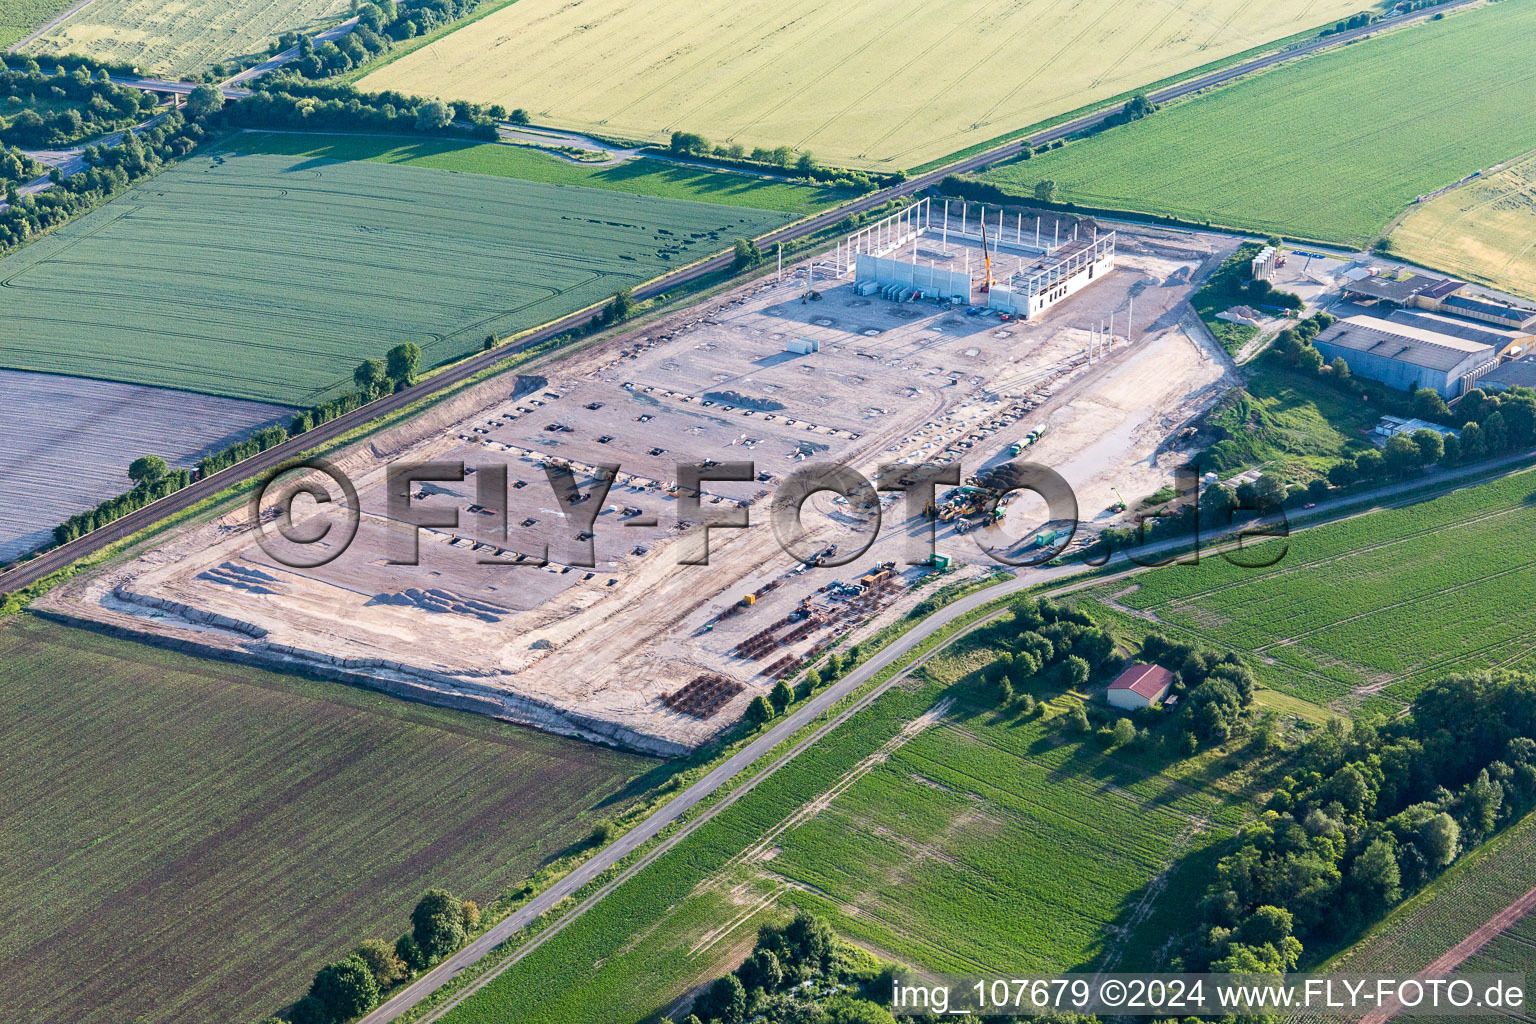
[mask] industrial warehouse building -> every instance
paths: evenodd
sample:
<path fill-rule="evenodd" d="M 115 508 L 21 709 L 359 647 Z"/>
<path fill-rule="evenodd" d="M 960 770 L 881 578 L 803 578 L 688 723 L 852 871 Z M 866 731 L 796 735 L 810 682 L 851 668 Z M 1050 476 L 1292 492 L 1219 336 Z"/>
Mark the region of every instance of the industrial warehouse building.
<path fill-rule="evenodd" d="M 1475 385 L 1477 379 L 1497 367 L 1499 357 L 1497 347 L 1417 326 L 1369 316 L 1353 316 L 1337 322 L 1317 336 L 1313 343 L 1326 362 L 1341 356 L 1354 374 L 1401 389 L 1429 388 L 1450 400 Z"/>
<path fill-rule="evenodd" d="M 1343 286 L 1344 295 L 1364 301 L 1383 302 L 1402 307 L 1415 306 L 1426 309 L 1437 309 L 1445 297 L 1465 287 L 1466 283 L 1453 279 L 1444 279 L 1415 274 L 1403 279 L 1396 279 L 1378 275 L 1368 275 L 1350 281 Z"/>
<path fill-rule="evenodd" d="M 1536 323 L 1536 309 L 1491 301 L 1457 294 L 1446 296 L 1438 308 L 1446 312 L 1511 328 L 1528 328 Z"/>
<path fill-rule="evenodd" d="M 1536 389 L 1536 356 L 1528 356 L 1505 362 L 1478 380 L 1477 386 L 1485 391 L 1495 392 L 1517 387 Z"/>
<path fill-rule="evenodd" d="M 1416 310 L 1398 309 L 1385 318 L 1390 322 L 1419 328 L 1459 338 L 1463 340 L 1492 346 L 1500 358 L 1512 358 L 1523 354 L 1532 337 L 1527 331 L 1498 326 L 1485 322 L 1472 322 L 1441 314 Z"/>
<path fill-rule="evenodd" d="M 1344 296 L 1366 302 L 1383 303 L 1403 308 L 1414 308 L 1482 321 L 1499 327 L 1522 330 L 1536 326 L 1536 309 L 1474 296 L 1459 294 L 1468 287 L 1465 281 L 1414 274 L 1401 280 L 1372 275 L 1352 279 L 1343 286 Z"/>
<path fill-rule="evenodd" d="M 1080 239 L 1065 243 L 1048 254 L 1032 270 L 1019 272 L 992 287 L 987 300 L 988 307 L 1015 314 L 1024 319 L 1035 317 L 1113 270 L 1116 259 L 1116 237 L 1114 231 L 1088 239 Z"/>

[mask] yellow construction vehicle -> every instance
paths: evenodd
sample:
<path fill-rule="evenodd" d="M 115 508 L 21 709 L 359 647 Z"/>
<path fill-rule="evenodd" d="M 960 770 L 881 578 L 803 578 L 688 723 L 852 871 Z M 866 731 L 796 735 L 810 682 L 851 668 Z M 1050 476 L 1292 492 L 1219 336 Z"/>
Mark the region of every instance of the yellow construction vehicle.
<path fill-rule="evenodd" d="M 1117 488 L 1112 487 L 1112 492 L 1115 494 L 1117 501 L 1110 506 L 1110 512 L 1115 513 L 1124 512 L 1128 506 L 1125 500 L 1121 495 Z"/>

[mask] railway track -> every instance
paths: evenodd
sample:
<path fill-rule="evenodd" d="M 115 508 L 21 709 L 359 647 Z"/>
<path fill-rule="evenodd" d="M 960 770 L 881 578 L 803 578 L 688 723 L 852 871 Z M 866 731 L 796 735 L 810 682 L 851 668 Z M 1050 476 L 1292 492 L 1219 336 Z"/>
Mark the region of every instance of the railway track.
<path fill-rule="evenodd" d="M 429 395 L 450 389 L 515 355 L 574 328 L 586 326 L 601 313 L 596 308 L 566 316 L 511 344 L 461 360 L 420 384 L 368 404 L 158 500 L 84 536 L 52 549 L 0 574 L 0 594 L 12 593 L 181 512 L 228 488 L 254 478 L 311 449 L 330 442 Z M 895 199 L 908 197 L 935 185 L 951 174 L 972 172 L 1018 155 L 1025 145 L 1038 146 L 1096 127 L 1119 108 L 1112 106 L 954 162 L 867 195 L 852 202 L 758 236 L 760 247 L 816 235 L 851 214 L 866 212 Z M 1382 30 L 1476 3 L 1482 0 L 1452 0 L 1439 6 L 1381 20 L 1370 26 L 1342 32 L 1249 60 L 1149 93 L 1155 104 L 1177 99 L 1317 51 L 1342 45 Z M 637 300 L 648 299 L 729 268 L 734 254 L 727 252 L 653 280 L 633 290 Z"/>

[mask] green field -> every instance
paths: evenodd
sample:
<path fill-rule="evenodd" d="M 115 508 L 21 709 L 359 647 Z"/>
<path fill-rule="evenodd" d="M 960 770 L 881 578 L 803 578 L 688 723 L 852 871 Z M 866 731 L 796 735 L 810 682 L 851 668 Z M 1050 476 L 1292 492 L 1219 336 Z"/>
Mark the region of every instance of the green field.
<path fill-rule="evenodd" d="M 1473 933 L 1480 926 L 1536 886 L 1536 815 L 1531 815 L 1461 861 L 1414 898 L 1401 906 L 1357 943 L 1328 962 L 1328 970 L 1356 974 L 1385 974 L 1418 972 Z M 1536 917 L 1529 917 L 1464 963 L 1459 971 L 1497 973 L 1530 971 L 1536 942 Z"/>
<path fill-rule="evenodd" d="M 160 1022 L 221 1024 L 258 1018 L 302 994 L 313 971 L 367 936 L 392 938 L 407 928 L 410 909 L 424 887 L 442 884 L 484 903 L 584 838 L 597 818 L 617 814 L 645 789 L 639 779 L 658 763 L 470 715 L 434 709 L 359 690 L 189 657 L 23 617 L 0 628 L 0 745 L 0 913 L 10 924 L 0 935 L 0 1019 L 45 1024 Z"/>
<path fill-rule="evenodd" d="M 328 160 L 364 160 L 551 184 L 590 187 L 653 197 L 721 204 L 805 216 L 856 197 L 852 190 L 770 180 L 746 174 L 684 166 L 650 158 L 635 158 L 613 166 L 595 166 L 563 159 L 523 146 L 492 143 L 475 144 L 445 140 L 404 140 L 376 137 L 270 133 L 252 133 L 237 138 L 227 147 L 231 152 L 298 156 Z"/>
<path fill-rule="evenodd" d="M 1518 974 L 1528 978 L 1532 964 L 1536 962 L 1536 914 L 1530 914 L 1506 930 L 1476 954 L 1469 958 L 1457 971 L 1463 974 Z M 1527 1001 L 1520 1009 L 1507 1011 L 1496 1018 L 1502 1021 L 1530 1022 L 1536 1019 L 1536 1012 Z M 1522 879 L 1527 882 L 1534 881 L 1530 872 L 1536 865 L 1527 859 Z M 1441 1024 L 1454 1018 L 1447 1017 L 1437 1020 L 1434 1024 Z"/>
<path fill-rule="evenodd" d="M 1063 970 L 1105 963 L 1150 964 L 1203 889 L 1213 852 L 1246 813 L 1240 773 L 1214 752 L 1160 771 L 1135 753 L 1109 754 L 1095 740 L 1066 736 L 1050 719 L 1003 716 L 990 709 L 977 670 L 994 658 L 993 639 L 984 629 L 930 662 L 912 685 L 891 689 L 445 1017 L 452 1024 L 625 1024 L 663 1014 L 681 1019 L 673 1004 L 692 986 L 734 968 L 762 922 L 783 918 L 797 906 L 825 916 L 843 934 L 879 954 L 938 969 Z"/>
<path fill-rule="evenodd" d="M 71 0 L 0 0 L 0 49 L 6 49 L 70 6 Z"/>
<path fill-rule="evenodd" d="M 0 261 L 0 329 L 8 339 L 0 358 L 4 367 L 96 377 L 303 406 L 350 387 L 355 365 L 406 340 L 421 345 L 424 367 L 480 349 L 485 339 L 531 328 L 724 249 L 738 236 L 755 236 L 790 219 L 783 211 L 728 205 L 735 185 L 656 172 L 652 183 L 723 201 L 710 203 L 393 163 L 378 159 L 336 161 L 298 154 L 236 153 L 191 159 Z M 480 162 L 555 161 L 538 153 L 505 159 L 466 151 L 401 151 L 402 159 Z M 797 197 L 792 186 L 769 184 L 759 201 L 787 205 Z"/>
<path fill-rule="evenodd" d="M 987 179 L 1030 192 L 1038 181 L 1055 180 L 1058 200 L 1358 245 L 1367 243 L 1416 197 L 1528 149 L 1536 133 L 1536 67 L 1528 58 L 1528 41 L 1536 32 L 1536 2 L 1509 0 L 1370 39 L 1300 61 L 1170 106 L 1142 120 L 990 172 Z"/>
<path fill-rule="evenodd" d="M 103 61 L 132 63 L 144 72 L 163 76 L 195 73 L 221 61 L 254 54 L 265 55 L 269 42 L 289 30 L 318 29 L 345 16 L 347 4 L 339 0 L 198 0 L 169 4 L 154 0 L 96 0 L 30 46 L 28 52 L 43 54 L 79 53 Z"/>
<path fill-rule="evenodd" d="M 1536 579 L 1536 475 L 1526 472 L 1440 498 L 1303 531 L 1282 542 L 1267 540 L 1242 557 L 1253 565 L 1273 558 L 1284 543 L 1284 554 L 1273 567 L 1250 570 L 1208 553 L 1195 565 L 1176 565 L 1084 592 L 1096 618 L 1112 607 L 1143 631 L 1150 627 L 1247 656 L 1264 684 L 1320 704 L 1401 708 L 1430 680 L 1457 671 L 1495 667 L 1530 668 L 1536 655 L 1536 614 L 1521 599 Z"/>
<path fill-rule="evenodd" d="M 609 0 L 519 0 L 377 68 L 360 81 L 361 88 L 494 102 L 527 109 L 537 122 L 625 138 L 661 140 L 676 129 L 700 133 L 713 141 L 808 151 L 832 165 L 908 169 L 1050 118 L 1353 14 L 1358 6 L 1348 0 L 1279 4 L 1210 0 L 1173 4 L 1128 4 L 1115 0 L 1041 0 L 1035 3 L 996 4 L 981 0 L 826 3 L 786 0 L 768 6 L 705 0 L 680 5 Z"/>
<path fill-rule="evenodd" d="M 829 919 L 843 935 L 892 959 L 945 971 L 1088 969 L 1110 956 L 1127 965 L 1153 964 L 1168 929 L 1166 916 L 1197 897 L 1199 881 L 1187 870 L 1182 885 L 1159 891 L 1141 907 L 1151 881 L 1192 850 L 1202 850 L 1227 833 L 1241 816 L 1243 801 L 1234 795 L 1193 787 L 1139 762 L 1130 751 L 1115 755 L 1068 737 L 1046 717 L 1025 719 L 992 711 L 978 673 L 997 653 L 980 635 L 930 663 L 926 672 L 957 700 L 941 726 L 921 731 L 842 793 L 825 810 L 774 842 L 779 851 L 760 866 L 762 879 L 790 887 L 793 901 Z M 1073 879 L 1070 890 L 1058 884 L 1064 873 Z"/>

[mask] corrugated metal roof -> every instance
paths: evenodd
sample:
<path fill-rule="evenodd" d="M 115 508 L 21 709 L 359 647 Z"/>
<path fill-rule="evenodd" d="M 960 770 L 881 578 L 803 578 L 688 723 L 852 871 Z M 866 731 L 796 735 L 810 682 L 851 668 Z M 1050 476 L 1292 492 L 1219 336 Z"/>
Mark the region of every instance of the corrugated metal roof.
<path fill-rule="evenodd" d="M 1519 387 L 1536 388 L 1536 358 L 1528 357 L 1504 363 L 1479 379 L 1476 383 L 1479 388 L 1496 387 Z"/>
<path fill-rule="evenodd" d="M 1440 371 L 1452 370 L 1470 358 L 1480 356 L 1487 359 L 1495 358 L 1494 346 L 1465 340 L 1450 335 L 1370 316 L 1355 316 L 1341 320 L 1320 334 L 1314 343 L 1399 361 Z"/>
<path fill-rule="evenodd" d="M 1453 295 L 1444 300 L 1444 304 L 1451 307 L 1470 310 L 1522 323 L 1536 315 L 1536 311 L 1503 303 L 1471 298 L 1466 296 Z"/>
<path fill-rule="evenodd" d="M 1344 292 L 1399 303 L 1406 303 L 1421 292 L 1454 284 L 1453 290 L 1463 286 L 1462 282 L 1447 279 L 1433 278 L 1415 274 L 1403 280 L 1395 280 L 1377 276 L 1366 277 L 1344 285 Z"/>
<path fill-rule="evenodd" d="M 1474 322 L 1434 313 L 1417 310 L 1395 310 L 1386 318 L 1389 322 L 1416 327 L 1478 343 L 1492 345 L 1501 352 L 1512 344 L 1523 341 L 1531 336 L 1527 333 L 1485 322 Z"/>

